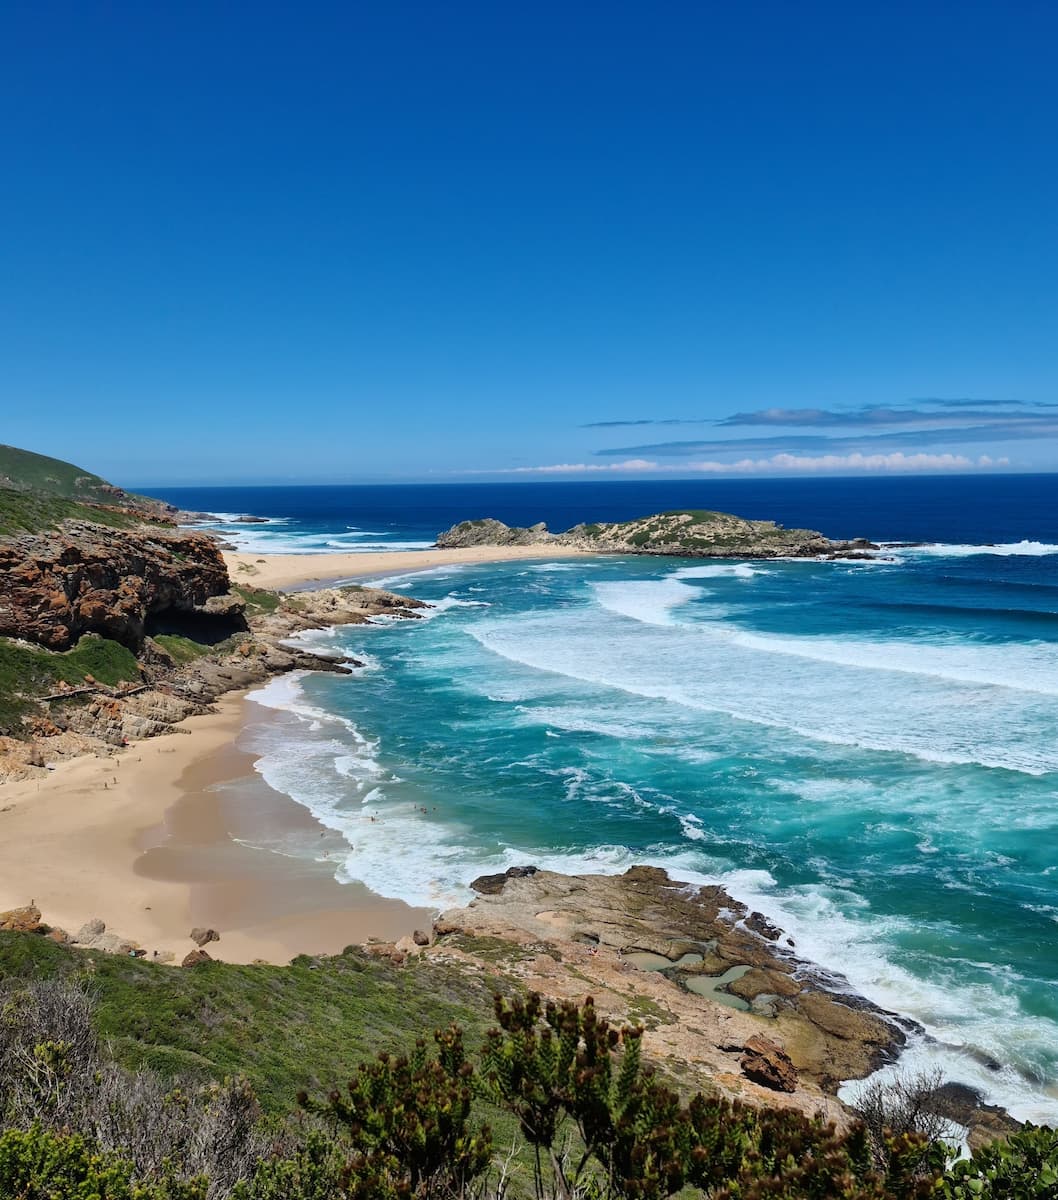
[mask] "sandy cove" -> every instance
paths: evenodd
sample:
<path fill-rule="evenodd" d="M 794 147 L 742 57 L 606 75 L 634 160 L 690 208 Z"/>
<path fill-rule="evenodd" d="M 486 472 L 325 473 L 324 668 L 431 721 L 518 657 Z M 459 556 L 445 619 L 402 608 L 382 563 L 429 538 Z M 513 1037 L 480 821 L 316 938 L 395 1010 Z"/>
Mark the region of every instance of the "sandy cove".
<path fill-rule="evenodd" d="M 224 551 L 224 559 L 233 583 L 248 583 L 261 588 L 282 589 L 308 584 L 318 585 L 347 579 L 377 577 L 400 572 L 413 572 L 448 565 L 499 562 L 515 560 L 542 560 L 591 556 L 591 552 L 564 546 L 497 546 L 483 545 L 463 548 L 411 551 L 377 551 L 353 553 L 285 554 L 259 555 L 250 552 Z"/>
<path fill-rule="evenodd" d="M 210 945 L 211 954 L 228 961 L 285 963 L 299 953 L 338 953 L 347 945 L 378 938 L 390 942 L 429 925 L 433 914 L 375 894 L 359 883 L 338 884 L 332 864 L 252 848 L 257 832 L 288 834 L 302 840 L 329 836 L 307 810 L 267 786 L 253 771 L 253 757 L 236 749 L 235 740 L 251 715 L 243 691 L 222 695 L 211 712 L 183 719 L 166 735 L 144 739 L 111 754 L 85 756 L 55 763 L 46 777 L 0 784 L 0 912 L 35 901 L 47 922 L 74 935 L 88 919 L 101 918 L 109 932 L 178 963 L 194 946 L 188 934 L 195 926 L 219 929 L 222 942 Z M 272 556 L 264 561 L 228 554 L 230 575 L 264 586 L 305 584 L 314 569 L 329 579 L 402 570 L 425 570 L 442 563 L 542 557 L 532 547 L 484 548 L 465 551 Z M 252 719 L 268 719 L 257 709 Z"/>
<path fill-rule="evenodd" d="M 324 837 L 324 831 L 308 812 L 254 777 L 251 757 L 233 745 L 249 716 L 243 694 L 229 694 L 217 702 L 215 713 L 187 718 L 169 735 L 138 742 L 112 757 L 85 757 L 58 764 L 47 777 L 0 786 L 0 911 L 35 902 L 48 922 L 74 934 L 89 918 L 102 918 L 109 931 L 178 962 L 194 947 L 188 935 L 195 925 L 220 929 L 222 941 L 208 948 L 215 957 L 237 962 L 286 962 L 299 953 L 333 953 L 374 936 L 393 940 L 429 923 L 432 914 L 375 895 L 360 885 L 339 885 L 329 864 L 297 860 L 247 846 L 240 840 L 253 832 L 248 816 L 274 831 Z M 251 812 L 240 815 L 226 800 L 233 780 L 251 790 Z"/>

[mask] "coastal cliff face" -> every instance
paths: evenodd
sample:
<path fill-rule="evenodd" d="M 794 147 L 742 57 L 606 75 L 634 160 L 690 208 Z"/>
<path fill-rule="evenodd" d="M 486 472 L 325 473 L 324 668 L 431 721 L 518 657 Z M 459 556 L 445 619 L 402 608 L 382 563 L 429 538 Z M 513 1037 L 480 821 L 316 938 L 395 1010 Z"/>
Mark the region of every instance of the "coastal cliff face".
<path fill-rule="evenodd" d="M 68 650 L 83 634 L 94 633 L 115 640 L 137 653 L 142 649 L 150 618 L 179 615 L 205 626 L 227 624 L 229 633 L 244 626 L 242 600 L 229 594 L 229 577 L 216 541 L 204 534 L 172 529 L 118 530 L 91 523 L 66 521 L 56 532 L 20 535 L 0 541 L 0 635 L 25 639 L 52 650 Z"/>
<path fill-rule="evenodd" d="M 854 557 L 878 548 L 865 539 L 834 541 L 815 531 L 786 529 L 774 522 L 749 520 L 729 514 L 708 511 L 690 510 L 658 514 L 621 523 L 582 523 L 563 533 L 551 533 L 543 522 L 527 528 L 513 528 L 491 518 L 461 522 L 437 537 L 438 549 L 488 545 L 517 545 L 564 546 L 582 550 L 607 553 L 730 558 L 824 557 Z"/>
<path fill-rule="evenodd" d="M 230 691 L 248 688 L 276 675 L 298 670 L 346 672 L 360 664 L 342 657 L 327 657 L 300 648 L 289 640 L 303 630 L 345 624 L 363 624 L 382 614 L 391 619 L 414 619 L 425 603 L 372 588 L 330 588 L 288 596 L 267 592 L 247 593 L 251 601 L 237 593 L 221 595 L 218 606 L 235 606 L 247 627 L 213 646 L 179 635 L 145 636 L 137 658 L 123 650 L 125 670 L 110 686 L 91 676 L 61 676 L 49 686 L 45 677 L 16 697 L 17 712 L 8 714 L 10 736 L 0 736 L 0 782 L 43 774 L 47 764 L 87 753 L 110 753 L 130 742 L 167 733 L 186 717 L 207 712 L 218 697 Z M 37 667 L 70 660 L 70 655 L 36 650 Z M 102 650 L 108 643 L 88 635 L 72 654 L 91 644 Z M 5 642 L 0 638 L 0 677 L 5 669 Z M 210 609 L 212 598 L 201 608 Z"/>

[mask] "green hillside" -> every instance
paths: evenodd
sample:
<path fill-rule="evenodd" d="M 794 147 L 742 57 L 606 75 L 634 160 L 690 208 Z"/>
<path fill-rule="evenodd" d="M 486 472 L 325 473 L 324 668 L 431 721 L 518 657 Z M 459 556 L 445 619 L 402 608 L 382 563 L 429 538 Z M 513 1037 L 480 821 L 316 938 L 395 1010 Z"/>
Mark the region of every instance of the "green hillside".
<path fill-rule="evenodd" d="M 38 531 L 53 528 L 68 519 L 86 520 L 118 527 L 131 526 L 162 515 L 165 507 L 158 502 L 117 489 L 99 476 L 64 461 L 6 445 L 0 445 L 0 535 Z"/>
<path fill-rule="evenodd" d="M 75 465 L 47 456 L 6 445 L 0 445 L 0 486 L 22 490 L 33 490 L 61 498 L 99 503 L 115 503 L 115 496 L 111 486 L 102 478 Z"/>

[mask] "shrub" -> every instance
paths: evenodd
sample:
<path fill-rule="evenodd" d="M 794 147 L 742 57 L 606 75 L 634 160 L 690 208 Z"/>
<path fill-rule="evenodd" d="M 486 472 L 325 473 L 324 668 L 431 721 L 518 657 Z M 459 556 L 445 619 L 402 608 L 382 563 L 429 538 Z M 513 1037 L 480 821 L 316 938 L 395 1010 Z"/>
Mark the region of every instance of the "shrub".
<path fill-rule="evenodd" d="M 940 1194 L 947 1200 L 1058 1200 L 1058 1130 L 1027 1124 L 1024 1129 L 1004 1140 L 992 1143 L 976 1151 L 969 1160 L 956 1163 L 947 1174 Z"/>
<path fill-rule="evenodd" d="M 207 1200 L 206 1180 L 179 1181 L 168 1175 L 153 1184 L 141 1186 L 132 1182 L 132 1165 L 118 1157 L 99 1153 L 80 1135 L 58 1135 L 36 1126 L 27 1131 L 11 1130 L 0 1133 L 0 1196 L 29 1200 Z"/>
<path fill-rule="evenodd" d="M 334 1090 L 323 1104 L 311 1101 L 305 1094 L 298 1097 L 303 1106 L 319 1115 L 346 1138 L 352 1153 L 342 1172 L 343 1194 L 353 1200 L 403 1200 L 407 1197 L 461 1196 L 488 1168 L 491 1158 L 491 1133 L 487 1126 L 471 1123 L 473 1068 L 466 1058 L 460 1029 L 455 1027 L 436 1033 L 437 1057 L 428 1057 L 425 1042 L 420 1039 L 411 1058 L 381 1054 L 376 1062 L 362 1065 L 356 1077 L 349 1083 L 347 1097 Z"/>

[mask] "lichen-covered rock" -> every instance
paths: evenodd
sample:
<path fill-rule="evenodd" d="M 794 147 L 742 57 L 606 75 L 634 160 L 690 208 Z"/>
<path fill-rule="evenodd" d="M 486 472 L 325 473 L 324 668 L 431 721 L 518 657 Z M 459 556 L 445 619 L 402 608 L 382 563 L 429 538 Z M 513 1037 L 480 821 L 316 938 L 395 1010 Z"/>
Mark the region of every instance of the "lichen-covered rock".
<path fill-rule="evenodd" d="M 229 594 L 229 576 L 216 540 L 203 533 L 174 529 L 113 529 L 92 523 L 68 521 L 58 531 L 12 537 L 0 541 L 0 635 L 23 638 L 55 651 L 68 649 L 86 632 L 111 638 L 136 651 L 143 647 L 148 617 L 169 613 L 198 615 L 204 619 L 238 621 L 243 603 Z"/>

